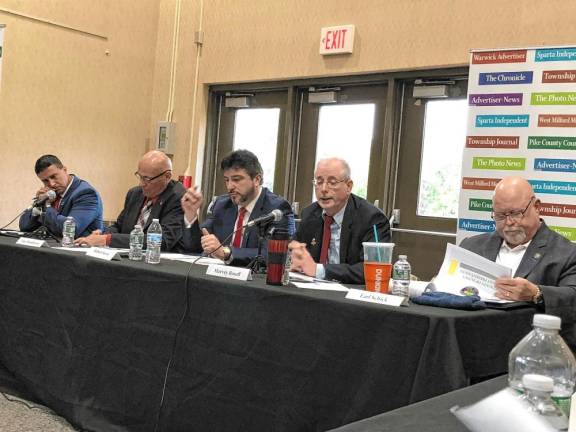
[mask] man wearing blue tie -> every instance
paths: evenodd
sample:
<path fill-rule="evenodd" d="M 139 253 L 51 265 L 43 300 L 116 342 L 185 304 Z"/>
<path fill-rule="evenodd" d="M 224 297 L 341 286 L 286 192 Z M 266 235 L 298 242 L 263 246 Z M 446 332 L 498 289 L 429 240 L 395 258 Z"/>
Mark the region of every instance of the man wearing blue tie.
<path fill-rule="evenodd" d="M 262 186 L 263 170 L 256 156 L 248 150 L 237 150 L 226 156 L 220 163 L 227 194 L 218 197 L 214 203 L 211 212 L 202 224 L 198 224 L 198 212 L 204 197 L 196 187 L 190 188 L 182 198 L 181 202 L 185 218 L 185 226 L 183 238 L 185 252 L 202 252 L 223 260 L 228 264 L 238 266 L 246 266 L 258 253 L 258 229 L 248 228 L 246 224 L 277 209 L 281 210 L 283 216 L 281 220 L 273 223 L 273 227 L 286 229 L 291 236 L 294 232 L 294 219 L 290 204 L 285 200 Z"/>
<path fill-rule="evenodd" d="M 102 217 L 103 210 L 101 198 L 96 190 L 87 182 L 72 174 L 68 174 L 67 169 L 55 155 L 43 155 L 35 162 L 35 173 L 44 185 L 36 193 L 35 203 L 44 202 L 44 207 L 36 205 L 24 212 L 20 218 L 19 225 L 21 231 L 28 232 L 33 231 L 43 225 L 55 236 L 61 237 L 64 222 L 68 216 L 74 217 L 76 225 L 76 237 L 88 234 L 94 230 L 102 229 L 103 222 Z"/>

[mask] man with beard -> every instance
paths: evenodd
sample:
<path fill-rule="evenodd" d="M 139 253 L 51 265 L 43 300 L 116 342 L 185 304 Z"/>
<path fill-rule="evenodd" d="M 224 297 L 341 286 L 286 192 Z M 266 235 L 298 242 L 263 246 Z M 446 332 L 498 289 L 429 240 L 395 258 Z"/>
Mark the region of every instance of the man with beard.
<path fill-rule="evenodd" d="M 195 187 L 190 188 L 182 198 L 181 203 L 184 214 L 185 227 L 183 238 L 185 252 L 202 252 L 223 260 L 228 264 L 238 266 L 246 266 L 258 253 L 258 228 L 243 228 L 247 223 L 276 209 L 280 209 L 284 215 L 280 221 L 273 223 L 273 227 L 286 229 L 291 236 L 294 232 L 294 219 L 290 204 L 285 200 L 262 187 L 263 170 L 256 156 L 248 150 L 237 150 L 226 156 L 220 164 L 228 194 L 220 196 L 216 199 L 206 220 L 202 224 L 198 224 L 198 213 L 203 201 L 202 193 Z M 265 249 L 262 256 L 266 256 Z"/>
<path fill-rule="evenodd" d="M 494 191 L 492 216 L 496 225 L 496 231 L 467 238 L 459 246 L 512 269 L 513 278 L 498 278 L 495 283 L 497 297 L 508 300 L 534 302 L 542 312 L 562 317 L 563 336 L 572 349 L 576 348 L 576 257 L 576 247 L 567 239 L 548 228 L 546 224 L 540 217 L 541 202 L 535 196 L 531 185 L 522 177 L 506 177 L 499 182 Z"/>

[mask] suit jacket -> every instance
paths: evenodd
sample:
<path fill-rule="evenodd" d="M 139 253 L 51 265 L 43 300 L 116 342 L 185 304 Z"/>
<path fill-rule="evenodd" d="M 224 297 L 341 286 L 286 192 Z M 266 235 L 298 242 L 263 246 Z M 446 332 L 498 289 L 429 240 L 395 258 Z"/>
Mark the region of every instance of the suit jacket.
<path fill-rule="evenodd" d="M 89 183 L 73 175 L 72 183 L 60 203 L 58 211 L 52 207 L 48 207 L 42 216 L 32 216 L 32 209 L 27 209 L 20 218 L 19 222 L 20 230 L 26 232 L 33 231 L 42 225 L 42 219 L 47 229 L 57 237 L 62 237 L 63 224 L 68 216 L 74 217 L 76 225 L 75 237 L 79 237 L 89 235 L 92 231 L 103 228 L 103 221 L 102 217 L 103 211 L 102 201 L 98 193 Z"/>
<path fill-rule="evenodd" d="M 169 251 L 180 248 L 182 237 L 182 230 L 183 212 L 181 206 L 180 200 L 185 191 L 181 183 L 172 180 L 158 197 L 156 201 L 151 208 L 151 212 L 143 229 L 146 232 L 153 219 L 159 219 L 162 229 L 162 250 Z M 130 234 L 137 222 L 145 198 L 141 187 L 134 187 L 128 191 L 123 209 L 119 215 L 116 222 L 108 228 L 108 232 L 112 233 L 111 243 L 110 246 L 118 248 L 128 248 Z"/>
<path fill-rule="evenodd" d="M 201 239 L 201 228 L 205 228 L 225 244 L 230 244 L 232 240 L 231 235 L 233 233 L 238 212 L 238 208 L 227 194 L 217 198 L 206 221 L 199 225 L 197 220 L 189 229 L 184 229 L 184 247 L 186 252 L 202 252 Z M 293 214 L 290 204 L 284 199 L 272 193 L 266 188 L 262 188 L 261 193 L 250 215 L 249 221 L 269 213 L 273 210 L 279 209 L 283 212 L 284 216 L 280 221 L 273 223 L 272 227 L 280 228 L 288 230 L 290 236 L 294 235 L 295 227 Z M 258 253 L 258 227 L 253 227 L 245 230 L 241 248 L 231 247 L 231 259 L 229 264 L 236 266 L 246 266 Z M 263 257 L 267 258 L 267 245 L 264 241 L 262 252 Z"/>
<path fill-rule="evenodd" d="M 383 212 L 365 200 L 351 193 L 346 206 L 342 223 L 340 239 L 340 264 L 325 264 L 326 280 L 337 280 L 344 283 L 355 284 L 364 284 L 364 258 L 362 242 L 374 242 L 373 226 L 376 225 L 380 242 L 389 242 L 391 238 L 389 221 Z M 317 202 L 305 208 L 302 212 L 302 219 L 295 237 L 298 241 L 306 243 L 309 252 L 315 261 L 319 262 L 322 245 L 323 229 L 323 216 L 322 209 Z"/>
<path fill-rule="evenodd" d="M 561 334 L 572 350 L 576 352 L 576 246 L 564 237 L 548 228 L 542 220 L 540 227 L 530 243 L 514 276 L 524 278 L 539 286 L 543 296 L 545 313 L 558 316 L 562 319 L 562 329 Z M 496 231 L 467 238 L 462 241 L 460 246 L 495 262 L 503 240 Z"/>

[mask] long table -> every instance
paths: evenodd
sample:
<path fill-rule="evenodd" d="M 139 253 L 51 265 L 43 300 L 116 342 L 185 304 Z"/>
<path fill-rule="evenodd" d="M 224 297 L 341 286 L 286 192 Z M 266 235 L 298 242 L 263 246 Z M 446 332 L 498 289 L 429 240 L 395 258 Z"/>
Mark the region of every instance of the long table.
<path fill-rule="evenodd" d="M 206 267 L 164 260 L 158 265 L 127 261 L 107 262 L 71 252 L 15 245 L 13 239 L 0 238 L 0 363 L 38 399 L 81 428 L 96 431 L 323 431 L 469 385 L 470 380 L 506 372 L 508 352 L 529 329 L 534 309 L 463 311 L 413 305 L 397 308 L 346 300 L 341 292 L 304 290 L 293 287 L 267 286 L 260 277 L 248 282 L 226 280 L 205 275 Z M 175 334 L 188 304 L 188 309 L 174 344 Z"/>

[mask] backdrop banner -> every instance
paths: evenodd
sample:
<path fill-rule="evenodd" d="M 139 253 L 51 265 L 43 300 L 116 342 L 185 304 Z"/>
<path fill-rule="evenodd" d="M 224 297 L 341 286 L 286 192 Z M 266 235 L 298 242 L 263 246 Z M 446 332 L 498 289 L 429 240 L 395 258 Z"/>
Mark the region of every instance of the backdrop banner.
<path fill-rule="evenodd" d="M 495 230 L 495 224 L 491 217 L 493 189 L 501 178 L 512 175 L 522 176 L 532 184 L 536 195 L 542 202 L 541 214 L 550 228 L 575 242 L 576 233 L 576 47 L 550 47 L 520 49 L 471 51 L 468 92 L 468 120 L 466 141 L 463 158 L 457 239 L 458 244 L 465 237 Z"/>

